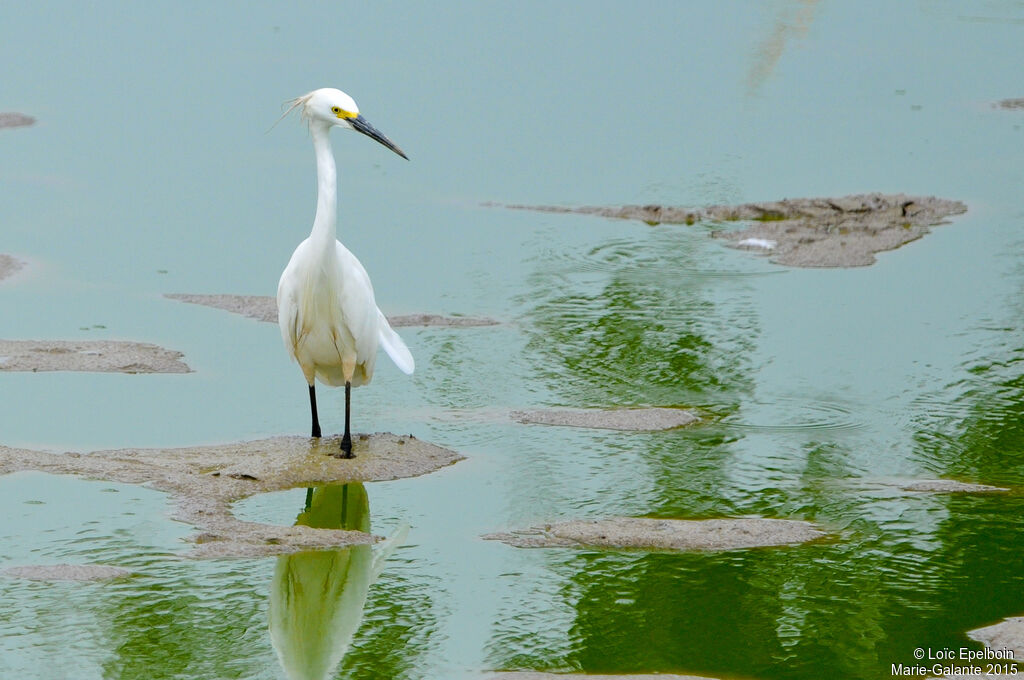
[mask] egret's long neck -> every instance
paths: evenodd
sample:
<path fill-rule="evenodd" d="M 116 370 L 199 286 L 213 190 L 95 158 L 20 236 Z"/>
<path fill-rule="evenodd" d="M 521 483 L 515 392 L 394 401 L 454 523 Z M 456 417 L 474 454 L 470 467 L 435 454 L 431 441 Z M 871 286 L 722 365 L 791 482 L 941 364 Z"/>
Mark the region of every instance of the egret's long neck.
<path fill-rule="evenodd" d="M 333 243 L 336 237 L 337 201 L 337 181 L 335 160 L 329 139 L 329 127 L 312 124 L 310 129 L 316 156 L 317 172 L 317 192 L 318 196 L 316 213 L 310 238 L 323 242 L 323 249 L 330 245 L 333 254 Z"/>

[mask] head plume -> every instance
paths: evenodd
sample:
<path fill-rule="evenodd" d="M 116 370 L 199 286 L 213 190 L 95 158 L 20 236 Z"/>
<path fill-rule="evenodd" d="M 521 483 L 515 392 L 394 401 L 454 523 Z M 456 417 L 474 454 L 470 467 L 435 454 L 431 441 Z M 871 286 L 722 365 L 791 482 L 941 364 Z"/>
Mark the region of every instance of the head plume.
<path fill-rule="evenodd" d="M 289 115 L 292 111 L 301 106 L 302 108 L 300 113 L 302 120 L 308 123 L 310 118 L 308 111 L 305 106 L 317 91 L 313 91 L 306 94 L 288 101 L 284 102 L 283 107 L 287 107 L 282 114 L 272 126 L 271 130 L 282 120 Z"/>

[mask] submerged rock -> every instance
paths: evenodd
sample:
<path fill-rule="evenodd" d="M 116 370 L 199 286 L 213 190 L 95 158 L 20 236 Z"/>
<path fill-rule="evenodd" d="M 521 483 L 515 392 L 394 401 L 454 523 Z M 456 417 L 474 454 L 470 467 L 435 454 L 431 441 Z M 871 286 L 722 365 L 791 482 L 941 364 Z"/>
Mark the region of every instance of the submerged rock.
<path fill-rule="evenodd" d="M 656 407 L 650 408 L 595 409 L 562 409 L 519 411 L 512 412 L 511 417 L 518 422 L 526 424 L 537 424 L 631 431 L 651 431 L 672 429 L 697 423 L 701 419 L 694 412 L 685 409 Z"/>
<path fill-rule="evenodd" d="M 381 433 L 354 436 L 352 460 L 332 457 L 339 449 L 339 438 L 280 437 L 230 444 L 169 449 L 130 449 L 58 454 L 0 446 L 0 475 L 21 470 L 36 470 L 57 474 L 71 474 L 121 483 L 142 484 L 169 493 L 176 505 L 174 517 L 200 528 L 192 557 L 261 556 L 376 542 L 377 538 L 358 531 L 315 529 L 303 526 L 282 526 L 241 521 L 232 516 L 231 503 L 259 493 L 300 487 L 360 481 L 380 481 L 419 476 L 462 460 L 459 454 L 412 437 Z"/>
<path fill-rule="evenodd" d="M 181 361 L 184 354 L 151 344 L 123 341 L 58 341 L 0 340 L 0 371 L 63 371 L 141 373 L 187 373 L 192 372 L 189 366 Z"/>
<path fill-rule="evenodd" d="M 0 253 L 0 280 L 2 280 L 13 275 L 22 269 L 25 265 L 25 263 L 9 255 Z"/>
<path fill-rule="evenodd" d="M 798 267 L 846 267 L 870 265 L 875 262 L 875 253 L 894 249 L 927 234 L 932 226 L 945 223 L 949 217 L 966 212 L 967 208 L 962 202 L 930 197 L 918 197 L 873 193 L 835 198 L 787 199 L 772 202 L 690 208 L 655 205 L 608 207 L 583 206 L 576 207 L 512 205 L 506 207 L 548 212 L 588 214 L 604 217 L 640 220 L 652 225 L 663 223 L 692 224 L 699 222 L 754 222 L 749 228 L 736 231 L 724 230 L 712 232 L 713 237 L 729 241 L 737 247 L 769 253 L 771 262 Z"/>
<path fill-rule="evenodd" d="M 278 314 L 276 298 L 269 296 L 218 294 L 203 295 L 199 294 L 164 294 L 167 298 L 219 309 L 242 315 L 260 321 L 274 323 L 278 323 Z M 497 321 L 492 319 L 456 316 L 452 317 L 430 314 L 388 316 L 388 321 L 392 327 L 436 326 L 453 328 L 498 325 Z"/>
<path fill-rule="evenodd" d="M 538 548 L 566 547 L 579 548 L 642 549 L 688 551 L 715 551 L 786 545 L 810 541 L 823 537 L 824 533 L 805 521 L 753 518 L 690 520 L 639 518 L 622 517 L 599 520 L 577 520 L 545 525 L 524 530 L 484 535 L 485 540 L 498 540 L 515 547 Z"/>
<path fill-rule="evenodd" d="M 133 574 L 131 570 L 119 567 L 103 565 L 81 564 L 55 564 L 51 565 L 28 565 L 12 567 L 5 569 L 0 573 L 9 577 L 38 581 L 100 581 L 127 577 Z"/>
<path fill-rule="evenodd" d="M 35 118 L 27 115 L 15 112 L 0 112 L 0 128 L 22 127 L 31 125 L 37 122 Z"/>

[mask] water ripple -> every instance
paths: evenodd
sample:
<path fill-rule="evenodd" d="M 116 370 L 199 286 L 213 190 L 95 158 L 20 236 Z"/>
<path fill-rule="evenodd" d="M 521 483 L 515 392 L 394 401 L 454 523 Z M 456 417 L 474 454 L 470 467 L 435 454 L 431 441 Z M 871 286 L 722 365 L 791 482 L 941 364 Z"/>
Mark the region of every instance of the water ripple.
<path fill-rule="evenodd" d="M 617 239 L 600 244 L 585 251 L 566 249 L 544 249 L 532 260 L 548 273 L 558 276 L 570 276 L 574 274 L 611 273 L 665 282 L 684 279 L 725 278 L 744 278 L 783 274 L 787 270 L 780 268 L 759 270 L 750 267 L 750 260 L 729 261 L 718 258 L 707 259 L 694 257 L 692 253 L 700 245 L 691 233 L 679 238 L 653 238 L 647 241 L 632 239 Z M 709 260 L 718 265 L 735 262 L 737 268 L 708 267 Z"/>
<path fill-rule="evenodd" d="M 722 421 L 727 426 L 749 432 L 786 433 L 800 433 L 854 431 L 866 428 L 868 420 L 867 415 L 862 413 L 855 414 L 850 406 L 830 399 L 812 399 L 782 396 L 770 402 L 751 402 L 745 405 L 743 411 Z M 751 421 L 751 409 L 755 412 Z"/>

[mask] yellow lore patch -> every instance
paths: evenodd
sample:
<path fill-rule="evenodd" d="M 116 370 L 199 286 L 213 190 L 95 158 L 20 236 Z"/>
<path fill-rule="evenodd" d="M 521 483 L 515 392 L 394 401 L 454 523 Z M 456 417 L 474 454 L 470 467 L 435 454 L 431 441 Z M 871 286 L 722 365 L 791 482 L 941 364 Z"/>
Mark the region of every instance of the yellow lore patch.
<path fill-rule="evenodd" d="M 340 119 L 350 119 L 358 117 L 359 113 L 345 110 L 336 106 L 332 108 L 332 112 Z"/>

